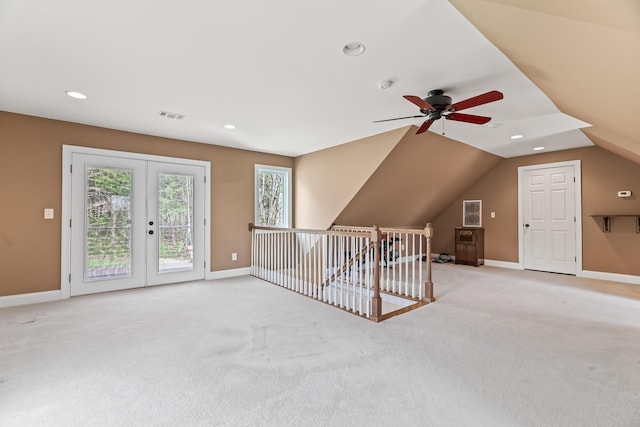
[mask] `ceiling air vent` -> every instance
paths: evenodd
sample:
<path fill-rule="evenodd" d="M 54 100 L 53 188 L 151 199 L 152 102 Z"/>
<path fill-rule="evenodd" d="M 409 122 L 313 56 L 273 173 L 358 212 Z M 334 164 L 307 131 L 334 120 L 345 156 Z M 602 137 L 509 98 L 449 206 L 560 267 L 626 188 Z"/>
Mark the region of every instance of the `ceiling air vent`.
<path fill-rule="evenodd" d="M 186 117 L 184 116 L 186 115 L 181 114 L 164 111 L 161 110 L 157 113 L 162 117 L 164 117 L 170 119 L 181 120 Z"/>

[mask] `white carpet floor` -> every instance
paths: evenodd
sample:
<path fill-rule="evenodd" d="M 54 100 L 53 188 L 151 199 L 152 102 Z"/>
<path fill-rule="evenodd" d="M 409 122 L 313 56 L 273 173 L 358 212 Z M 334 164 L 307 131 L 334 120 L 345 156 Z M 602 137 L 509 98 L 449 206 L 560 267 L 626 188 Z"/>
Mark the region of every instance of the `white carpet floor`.
<path fill-rule="evenodd" d="M 640 287 L 550 274 L 448 264 L 434 265 L 435 303 L 377 324 L 251 277 L 165 286 L 80 297 L 57 302 L 0 309 L 0 426 L 498 426 L 640 426 Z"/>

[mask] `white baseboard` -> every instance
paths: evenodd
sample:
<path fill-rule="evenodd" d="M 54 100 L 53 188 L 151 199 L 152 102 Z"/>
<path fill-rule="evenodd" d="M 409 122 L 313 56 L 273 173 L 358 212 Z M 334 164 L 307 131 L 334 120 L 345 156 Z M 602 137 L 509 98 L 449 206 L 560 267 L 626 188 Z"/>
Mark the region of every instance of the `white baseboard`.
<path fill-rule="evenodd" d="M 208 272 L 205 278 L 207 280 L 212 280 L 219 279 L 250 275 L 250 267 L 245 267 L 243 268 L 231 269 L 223 270 Z"/>
<path fill-rule="evenodd" d="M 514 262 L 510 262 L 500 261 L 496 260 L 484 259 L 484 265 L 489 266 L 502 268 L 509 269 L 523 270 L 523 267 L 518 263 Z M 432 258 L 435 259 L 440 255 L 438 254 L 432 254 Z M 450 258 L 455 261 L 455 256 L 449 255 Z"/>
<path fill-rule="evenodd" d="M 484 262 L 486 266 L 498 267 L 501 268 L 510 269 L 523 270 L 523 267 L 518 263 L 493 260 L 485 259 Z"/>
<path fill-rule="evenodd" d="M 0 297 L 0 308 L 39 303 L 61 300 L 61 290 L 53 290 L 51 291 L 47 291 L 5 296 Z"/>
<path fill-rule="evenodd" d="M 55 290 L 51 291 L 47 291 L 21 294 L 5 296 L 0 296 L 0 308 L 48 302 L 66 299 L 62 297 L 60 290 Z M 250 274 L 250 267 L 246 267 L 244 268 L 232 269 L 216 271 L 206 273 L 205 280 L 210 280 L 228 278 L 232 277 L 245 276 Z"/>
<path fill-rule="evenodd" d="M 619 282 L 640 285 L 640 276 L 629 275 L 623 274 L 603 272 L 596 271 L 582 270 L 582 272 L 578 274 L 579 277 L 583 277 L 587 278 Z"/>

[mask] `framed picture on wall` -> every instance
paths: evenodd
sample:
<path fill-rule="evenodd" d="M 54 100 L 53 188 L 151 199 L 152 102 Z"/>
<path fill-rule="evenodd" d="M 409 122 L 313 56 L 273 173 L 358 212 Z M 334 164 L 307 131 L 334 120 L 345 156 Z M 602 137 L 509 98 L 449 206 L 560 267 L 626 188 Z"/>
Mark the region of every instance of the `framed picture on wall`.
<path fill-rule="evenodd" d="M 463 227 L 482 227 L 482 200 L 463 200 Z"/>

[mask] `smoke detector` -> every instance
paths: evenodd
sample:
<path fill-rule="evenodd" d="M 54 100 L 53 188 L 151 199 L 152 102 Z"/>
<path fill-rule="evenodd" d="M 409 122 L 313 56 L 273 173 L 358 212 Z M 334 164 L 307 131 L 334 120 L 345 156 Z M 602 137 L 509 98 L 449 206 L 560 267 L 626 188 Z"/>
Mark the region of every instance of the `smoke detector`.
<path fill-rule="evenodd" d="M 387 79 L 385 80 L 384 80 L 379 83 L 379 87 L 384 90 L 385 90 L 392 86 L 393 82 L 391 79 Z"/>

